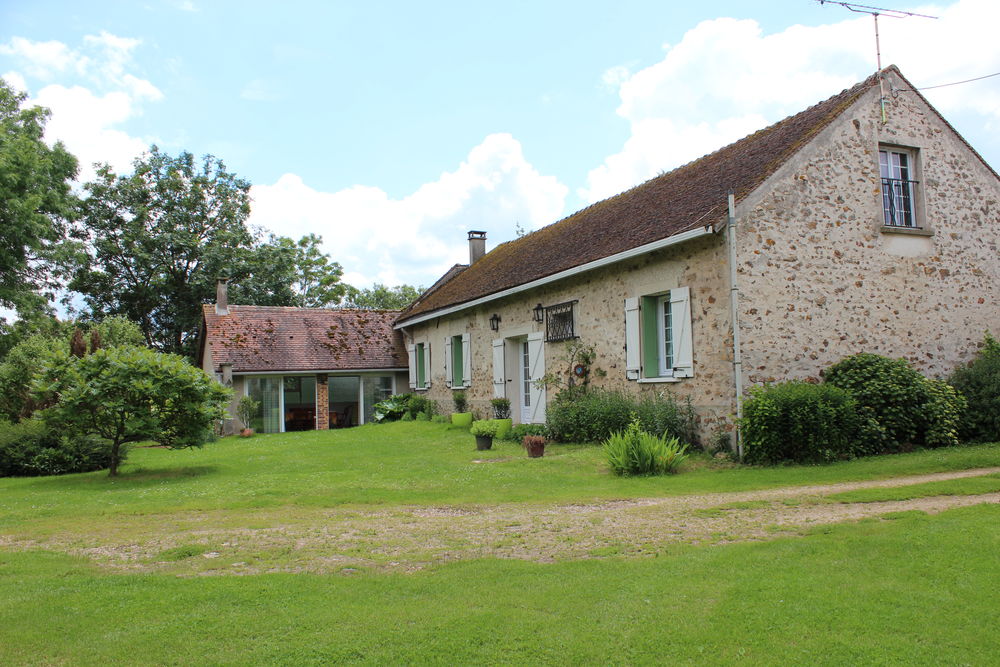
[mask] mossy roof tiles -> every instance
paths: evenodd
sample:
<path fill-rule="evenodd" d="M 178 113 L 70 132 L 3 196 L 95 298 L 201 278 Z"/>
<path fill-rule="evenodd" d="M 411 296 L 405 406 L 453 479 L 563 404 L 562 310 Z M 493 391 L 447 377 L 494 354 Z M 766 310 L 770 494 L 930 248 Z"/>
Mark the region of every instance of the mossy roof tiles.
<path fill-rule="evenodd" d="M 863 82 L 805 110 L 699 159 L 656 177 L 620 194 L 594 204 L 561 220 L 520 238 L 498 246 L 467 268 L 438 283 L 402 312 L 397 321 L 403 323 L 415 317 L 477 299 L 685 232 L 719 222 L 727 212 L 727 194 L 732 189 L 738 202 L 750 193 L 879 80 L 874 75 Z"/>
<path fill-rule="evenodd" d="M 217 315 L 213 304 L 205 304 L 203 308 L 206 343 L 210 345 L 213 366 L 216 370 L 224 363 L 232 364 L 234 373 L 279 371 L 300 372 L 328 370 L 405 369 L 407 365 L 406 353 L 401 334 L 391 326 L 400 311 L 356 310 L 230 305 L 228 315 Z"/>

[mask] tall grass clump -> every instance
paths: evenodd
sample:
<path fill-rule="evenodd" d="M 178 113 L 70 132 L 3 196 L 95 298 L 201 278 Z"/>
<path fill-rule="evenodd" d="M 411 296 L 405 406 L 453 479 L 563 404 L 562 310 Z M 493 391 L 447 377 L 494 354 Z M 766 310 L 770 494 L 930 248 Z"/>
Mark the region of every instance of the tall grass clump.
<path fill-rule="evenodd" d="M 629 476 L 656 475 L 674 473 L 687 457 L 686 451 L 687 445 L 681 443 L 677 437 L 658 436 L 642 431 L 637 417 L 633 417 L 624 431 L 612 434 L 603 444 L 605 454 L 608 465 L 617 476 Z"/>
<path fill-rule="evenodd" d="M 562 390 L 548 410 L 546 423 L 550 438 L 564 442 L 603 442 L 614 434 L 625 431 L 634 417 L 638 419 L 642 431 L 658 436 L 675 437 L 686 442 L 694 442 L 696 438 L 694 411 L 689 404 L 680 405 L 668 394 L 647 395 L 642 397 L 636 397 L 617 391 L 576 387 Z"/>

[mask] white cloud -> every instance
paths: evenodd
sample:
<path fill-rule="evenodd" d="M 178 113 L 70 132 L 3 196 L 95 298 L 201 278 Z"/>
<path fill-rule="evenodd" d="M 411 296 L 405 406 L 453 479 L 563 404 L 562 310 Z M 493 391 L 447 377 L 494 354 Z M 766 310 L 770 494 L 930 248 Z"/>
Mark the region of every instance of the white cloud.
<path fill-rule="evenodd" d="M 567 188 L 551 176 L 541 175 L 524 157 L 519 142 L 507 133 L 487 136 L 454 171 L 447 172 L 403 199 L 392 199 L 380 188 L 358 185 L 332 193 L 314 190 L 293 174 L 286 174 L 273 184 L 252 187 L 254 203 L 250 223 L 296 238 L 309 232 L 323 235 L 325 250 L 347 268 L 346 281 L 360 285 L 381 282 L 389 284 L 410 283 L 429 285 L 453 264 L 467 262 L 468 248 L 465 232 L 471 229 L 487 230 L 491 245 L 512 238 L 515 223 L 532 230 L 557 219 L 563 211 Z"/>
<path fill-rule="evenodd" d="M 0 46 L 0 53 L 11 57 L 21 69 L 6 73 L 3 78 L 20 90 L 30 91 L 29 78 L 41 82 L 42 87 L 31 98 L 31 102 L 50 108 L 52 115 L 46 127 L 46 138 L 50 143 L 60 139 L 81 162 L 79 180 L 86 181 L 94 176 L 93 162 L 108 162 L 117 170 L 129 170 L 133 159 L 149 147 L 152 138 L 132 136 L 120 127 L 142 112 L 142 103 L 163 100 L 163 93 L 151 82 L 133 74 L 133 51 L 140 46 L 141 40 L 117 36 L 102 30 L 98 35 L 85 35 L 78 50 L 59 42 L 34 42 L 17 36 Z M 58 78 L 59 83 L 49 83 Z"/>
<path fill-rule="evenodd" d="M 195 4 L 189 0 L 185 0 L 178 5 L 178 9 L 189 12 L 198 12 L 199 10 Z"/>
<path fill-rule="evenodd" d="M 618 114 L 631 125 L 631 135 L 622 148 L 588 173 L 587 185 L 577 191 L 587 201 L 599 200 L 712 151 L 849 87 L 875 70 L 873 20 L 867 15 L 815 27 L 795 25 L 777 33 L 765 35 L 757 21 L 725 18 L 704 21 L 686 33 L 676 45 L 666 47 L 663 60 L 620 79 Z M 1000 70 L 1000 54 L 992 34 L 1000 21 L 1000 4 L 990 0 L 962 0 L 944 9 L 930 7 L 914 10 L 942 17 L 938 20 L 881 18 L 880 24 L 883 65 L 896 64 L 917 85 L 954 81 Z M 1000 120 L 1000 91 L 995 86 L 974 88 L 970 85 L 928 91 L 927 97 L 945 113 L 973 110 L 995 122 Z M 623 76 L 621 69 L 613 68 L 601 76 L 605 84 Z"/>

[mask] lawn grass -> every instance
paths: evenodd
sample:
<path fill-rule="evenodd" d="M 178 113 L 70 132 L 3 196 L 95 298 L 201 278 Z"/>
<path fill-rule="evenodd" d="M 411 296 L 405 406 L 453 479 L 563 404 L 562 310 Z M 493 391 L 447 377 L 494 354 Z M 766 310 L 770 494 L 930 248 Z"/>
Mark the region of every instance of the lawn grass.
<path fill-rule="evenodd" d="M 828 500 L 844 503 L 861 503 L 908 500 L 925 497 L 965 495 L 976 495 L 1000 492 L 1000 474 L 991 474 L 982 476 L 932 482 L 888 488 L 880 488 L 862 489 L 839 493 L 826 496 Z"/>
<path fill-rule="evenodd" d="M 117 515 L 137 516 L 186 511 L 243 510 L 247 515 L 264 508 L 410 504 L 427 505 L 570 502 L 744 490 L 861 480 L 1000 465 L 1000 444 L 923 451 L 903 455 L 883 456 L 821 466 L 756 467 L 719 464 L 706 456 L 693 457 L 680 474 L 660 477 L 618 478 L 607 472 L 600 447 L 592 445 L 550 445 L 542 459 L 528 459 L 519 444 L 496 441 L 492 451 L 476 452 L 470 434 L 436 423 L 410 422 L 341 430 L 254 436 L 250 439 L 226 438 L 197 450 L 134 449 L 120 477 L 114 480 L 102 472 L 43 478 L 0 479 L 0 533 L 29 527 L 34 531 L 56 530 L 68 521 L 112 522 Z"/>
<path fill-rule="evenodd" d="M 930 516 L 911 512 L 894 519 L 825 527 L 801 538 L 711 547 L 683 546 L 659 558 L 592 560 L 546 564 L 511 561 L 466 561 L 412 574 L 286 575 L 181 578 L 162 575 L 106 574 L 82 559 L 44 552 L 0 552 L 0 664 L 226 664 L 644 664 L 889 665 L 996 664 L 1000 646 L 1000 573 L 995 556 L 1000 548 L 1000 506 L 982 505 Z"/>

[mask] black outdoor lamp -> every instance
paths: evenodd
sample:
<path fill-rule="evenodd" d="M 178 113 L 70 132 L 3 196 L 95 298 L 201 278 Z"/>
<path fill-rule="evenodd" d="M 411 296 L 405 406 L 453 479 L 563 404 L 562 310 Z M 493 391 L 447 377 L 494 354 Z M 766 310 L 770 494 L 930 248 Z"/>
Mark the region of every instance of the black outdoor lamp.
<path fill-rule="evenodd" d="M 539 303 L 533 310 L 533 317 L 534 321 L 539 323 L 543 322 L 544 318 L 544 310 L 543 304 Z"/>
<path fill-rule="evenodd" d="M 495 313 L 489 318 L 490 329 L 495 332 L 499 331 L 499 326 L 501 319 L 499 315 Z"/>

